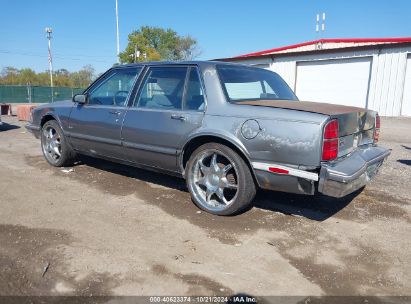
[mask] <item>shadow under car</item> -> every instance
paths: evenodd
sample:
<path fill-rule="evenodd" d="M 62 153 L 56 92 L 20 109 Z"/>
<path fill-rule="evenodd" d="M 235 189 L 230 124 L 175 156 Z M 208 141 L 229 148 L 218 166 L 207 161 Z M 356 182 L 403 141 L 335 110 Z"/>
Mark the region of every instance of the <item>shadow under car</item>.
<path fill-rule="evenodd" d="M 254 207 L 261 209 L 279 212 L 289 215 L 295 215 L 302 216 L 309 219 L 317 221 L 323 221 L 337 213 L 348 205 L 355 197 L 361 193 L 362 189 L 342 198 L 335 198 L 326 196 L 319 194 L 313 196 L 293 194 L 259 189 L 252 205 L 248 210 Z M 186 185 L 184 179 L 172 177 L 168 175 L 147 170 L 121 164 L 115 163 L 105 160 L 84 156 L 79 156 L 79 161 L 76 165 L 83 164 L 101 170 L 155 184 L 165 187 L 181 191 L 187 192 Z"/>

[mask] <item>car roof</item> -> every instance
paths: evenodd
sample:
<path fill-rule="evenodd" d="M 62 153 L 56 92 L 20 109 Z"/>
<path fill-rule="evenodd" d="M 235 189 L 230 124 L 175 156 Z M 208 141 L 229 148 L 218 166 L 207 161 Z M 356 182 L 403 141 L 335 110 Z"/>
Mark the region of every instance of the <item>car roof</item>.
<path fill-rule="evenodd" d="M 196 65 L 204 67 L 212 67 L 218 65 L 229 65 L 242 66 L 246 66 L 243 64 L 234 63 L 215 61 L 203 61 L 197 60 L 199 61 L 152 61 L 135 63 L 127 64 L 121 64 L 113 66 L 113 68 L 129 67 L 133 67 L 151 65 Z"/>

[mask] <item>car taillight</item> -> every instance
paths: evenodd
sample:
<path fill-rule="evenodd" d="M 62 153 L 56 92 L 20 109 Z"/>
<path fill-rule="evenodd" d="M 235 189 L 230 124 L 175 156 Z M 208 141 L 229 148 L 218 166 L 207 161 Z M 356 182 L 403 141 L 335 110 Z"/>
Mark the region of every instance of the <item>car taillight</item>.
<path fill-rule="evenodd" d="M 375 121 L 374 139 L 374 143 L 378 142 L 379 138 L 380 130 L 380 117 L 377 113 Z"/>
<path fill-rule="evenodd" d="M 323 141 L 322 154 L 322 160 L 325 161 L 333 160 L 333 159 L 337 158 L 338 154 L 339 143 L 338 134 L 339 125 L 337 119 L 336 119 L 329 121 L 326 125 L 324 129 Z"/>

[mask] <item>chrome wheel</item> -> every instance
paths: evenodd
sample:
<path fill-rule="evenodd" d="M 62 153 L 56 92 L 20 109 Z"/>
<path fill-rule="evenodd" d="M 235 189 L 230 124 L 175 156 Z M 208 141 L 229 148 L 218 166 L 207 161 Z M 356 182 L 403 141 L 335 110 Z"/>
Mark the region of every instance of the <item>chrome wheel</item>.
<path fill-rule="evenodd" d="M 238 192 L 238 174 L 234 162 L 220 151 L 216 150 L 206 150 L 197 155 L 193 165 L 189 174 L 189 179 L 188 183 L 195 200 L 205 208 L 215 211 L 220 211 L 228 208 L 234 201 Z"/>
<path fill-rule="evenodd" d="M 53 163 L 57 163 L 60 160 L 62 152 L 61 141 L 61 137 L 59 133 L 53 126 L 48 125 L 43 129 L 42 134 L 43 139 L 42 142 L 42 146 L 44 154 L 49 161 Z"/>

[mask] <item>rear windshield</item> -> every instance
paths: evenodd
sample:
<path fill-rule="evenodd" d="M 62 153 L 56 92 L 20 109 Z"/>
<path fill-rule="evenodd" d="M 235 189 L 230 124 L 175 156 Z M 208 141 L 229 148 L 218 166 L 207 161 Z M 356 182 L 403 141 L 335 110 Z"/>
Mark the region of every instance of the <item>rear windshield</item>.
<path fill-rule="evenodd" d="M 217 69 L 222 85 L 230 102 L 235 102 L 261 100 L 298 100 L 294 93 L 280 76 L 274 72 L 258 68 L 254 68 L 238 66 L 222 65 L 218 65 Z"/>

